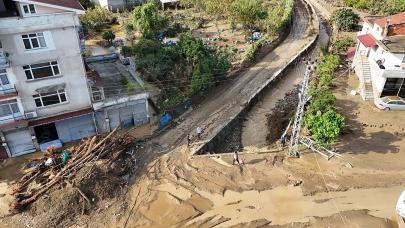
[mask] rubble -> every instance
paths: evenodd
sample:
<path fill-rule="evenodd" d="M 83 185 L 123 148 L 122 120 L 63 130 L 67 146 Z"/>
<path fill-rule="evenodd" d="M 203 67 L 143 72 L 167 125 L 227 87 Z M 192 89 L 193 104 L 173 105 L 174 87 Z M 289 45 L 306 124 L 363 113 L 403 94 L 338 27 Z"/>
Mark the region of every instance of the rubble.
<path fill-rule="evenodd" d="M 94 165 L 102 160 L 104 166 L 109 166 L 128 150 L 134 139 L 127 133 L 117 133 L 116 129 L 107 135 L 101 135 L 82 140 L 80 143 L 65 150 L 60 154 L 56 152 L 56 148 L 52 147 L 48 148 L 47 152 L 42 157 L 31 160 L 22 170 L 24 174 L 22 178 L 16 183 L 12 193 L 16 199 L 10 206 L 11 213 L 18 213 L 22 211 L 29 205 L 35 201 L 41 196 L 47 194 L 50 189 L 57 184 L 61 184 L 65 183 L 67 187 L 74 190 L 90 204 L 90 198 L 76 185 L 80 185 L 80 182 L 86 180 L 86 178 L 80 178 L 76 176 L 83 175 L 82 170 L 86 170 L 85 176 L 91 176 L 94 171 Z"/>

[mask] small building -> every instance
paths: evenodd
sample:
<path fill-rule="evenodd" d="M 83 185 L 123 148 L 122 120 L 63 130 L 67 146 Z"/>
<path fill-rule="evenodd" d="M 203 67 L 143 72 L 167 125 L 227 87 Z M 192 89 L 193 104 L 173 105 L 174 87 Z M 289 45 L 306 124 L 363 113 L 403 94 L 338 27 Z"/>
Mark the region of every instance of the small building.
<path fill-rule="evenodd" d="M 93 3 L 107 9 L 112 10 L 120 10 L 133 8 L 133 7 L 144 3 L 148 1 L 146 0 L 92 0 Z"/>
<path fill-rule="evenodd" d="M 371 100 L 386 96 L 399 96 L 405 99 L 405 12 L 386 17 L 369 17 L 364 20 L 363 28 L 358 34 L 357 39 L 358 41 L 352 67 L 355 69 L 356 73 L 359 78 L 361 95 L 364 100 Z"/>
<path fill-rule="evenodd" d="M 118 127 L 123 128 L 140 125 L 149 122 L 148 103 L 148 94 L 145 89 L 142 80 L 136 74 L 134 69 L 127 65 L 123 65 L 119 59 L 117 54 L 112 54 L 108 55 L 94 56 L 86 58 L 88 83 L 91 91 L 97 131 L 100 133 L 108 132 Z"/>

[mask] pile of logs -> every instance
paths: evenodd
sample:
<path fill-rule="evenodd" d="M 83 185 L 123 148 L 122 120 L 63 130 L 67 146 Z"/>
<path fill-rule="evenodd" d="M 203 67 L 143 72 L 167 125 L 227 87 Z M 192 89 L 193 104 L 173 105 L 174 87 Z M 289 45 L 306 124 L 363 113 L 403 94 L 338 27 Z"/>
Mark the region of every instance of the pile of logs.
<path fill-rule="evenodd" d="M 36 166 L 24 170 L 25 175 L 16 183 L 16 187 L 12 190 L 15 197 L 15 201 L 9 206 L 12 213 L 20 213 L 26 206 L 30 204 L 56 184 L 67 180 L 67 178 L 71 179 L 75 177 L 76 172 L 84 166 L 94 164 L 95 161 L 102 158 L 107 159 L 112 162 L 118 159 L 124 152 L 128 151 L 133 141 L 133 137 L 126 133 L 117 134 L 115 130 L 107 135 L 101 136 L 96 136 L 83 140 L 78 144 L 66 150 L 69 154 L 70 157 L 64 165 L 60 162 L 52 165 L 45 165 L 45 161 L 50 158 L 57 158 L 58 154 L 55 154 L 52 150 L 45 153 L 43 157 L 35 160 L 35 162 L 38 162 Z"/>

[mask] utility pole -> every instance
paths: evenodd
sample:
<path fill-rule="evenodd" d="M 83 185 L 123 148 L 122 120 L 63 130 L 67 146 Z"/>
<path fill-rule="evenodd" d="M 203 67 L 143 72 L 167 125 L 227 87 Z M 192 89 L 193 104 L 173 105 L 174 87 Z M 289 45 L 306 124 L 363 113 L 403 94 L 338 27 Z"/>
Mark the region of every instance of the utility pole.
<path fill-rule="evenodd" d="M 304 107 L 308 100 L 308 87 L 310 75 L 312 74 L 315 69 L 315 62 L 310 59 L 306 63 L 307 66 L 305 72 L 304 76 L 304 80 L 302 84 L 301 90 L 299 94 L 297 110 L 295 116 L 294 122 L 292 130 L 292 133 L 289 144 L 288 155 L 291 157 L 299 157 L 298 144 L 299 146 L 300 140 L 300 133 L 303 115 L 304 115 Z M 304 61 L 305 63 L 305 58 Z"/>

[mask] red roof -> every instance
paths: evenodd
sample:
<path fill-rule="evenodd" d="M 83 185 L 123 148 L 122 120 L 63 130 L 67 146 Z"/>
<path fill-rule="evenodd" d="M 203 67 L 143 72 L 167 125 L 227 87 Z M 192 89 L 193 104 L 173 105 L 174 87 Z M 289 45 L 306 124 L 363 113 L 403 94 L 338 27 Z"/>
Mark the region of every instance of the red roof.
<path fill-rule="evenodd" d="M 84 10 L 83 6 L 80 4 L 78 0 L 30 0 L 32 1 L 47 4 L 59 6 L 69 8 L 80 10 Z"/>
<path fill-rule="evenodd" d="M 368 48 L 369 47 L 371 47 L 377 45 L 377 41 L 376 40 L 371 34 L 367 33 L 367 34 L 357 36 L 357 38 L 364 46 Z"/>
<path fill-rule="evenodd" d="M 384 28 L 387 22 L 388 19 L 389 21 L 389 25 L 393 25 L 404 24 L 405 22 L 405 12 L 403 12 L 393 15 L 381 18 L 375 21 L 375 23 L 379 25 L 382 28 Z"/>
<path fill-rule="evenodd" d="M 85 115 L 93 112 L 94 111 L 90 108 L 86 108 L 88 109 L 85 109 L 68 113 L 66 113 L 54 116 L 47 118 L 35 120 L 29 122 L 29 126 L 36 126 L 51 123 L 71 118 Z"/>

